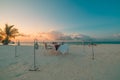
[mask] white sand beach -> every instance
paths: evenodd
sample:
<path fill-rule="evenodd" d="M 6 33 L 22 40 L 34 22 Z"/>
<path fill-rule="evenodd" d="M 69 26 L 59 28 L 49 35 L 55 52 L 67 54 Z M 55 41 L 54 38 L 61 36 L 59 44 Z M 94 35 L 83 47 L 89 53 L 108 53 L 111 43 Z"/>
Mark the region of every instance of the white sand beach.
<path fill-rule="evenodd" d="M 0 46 L 0 80 L 120 80 L 120 44 L 99 44 L 101 45 L 94 46 L 95 59 L 93 61 L 92 58 L 92 48 L 86 45 L 84 49 L 82 45 L 69 45 L 69 54 L 62 56 L 64 55 L 53 55 L 53 52 L 55 51 L 45 50 L 41 45 L 40 47 L 37 51 L 36 49 L 36 64 L 38 68 L 39 66 L 40 71 L 29 71 L 33 66 L 33 55 L 34 51 L 33 46 L 24 46 L 26 45 L 18 46 L 17 49 L 17 57 L 15 57 L 15 46 Z"/>

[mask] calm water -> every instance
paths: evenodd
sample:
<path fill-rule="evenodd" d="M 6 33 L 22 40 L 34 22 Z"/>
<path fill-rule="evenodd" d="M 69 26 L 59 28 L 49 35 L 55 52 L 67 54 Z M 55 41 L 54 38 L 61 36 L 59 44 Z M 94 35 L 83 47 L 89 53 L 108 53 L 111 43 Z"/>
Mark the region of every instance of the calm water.
<path fill-rule="evenodd" d="M 91 42 L 64 42 L 70 45 L 79 45 L 86 44 L 84 45 L 90 44 L 91 44 L 91 43 Z M 116 41 L 118 42 L 92 42 L 93 43 L 96 44 L 120 44 L 120 41 Z M 19 44 L 24 45 L 33 45 L 35 43 L 31 42 L 22 42 Z M 44 44 L 41 42 L 39 42 L 39 44 Z M 50 43 L 52 42 L 47 42 Z"/>
<path fill-rule="evenodd" d="M 97 44 L 120 44 L 120 42 L 94 42 L 91 43 Z M 81 45 L 82 44 L 89 44 L 92 42 L 67 42 L 69 44 Z"/>

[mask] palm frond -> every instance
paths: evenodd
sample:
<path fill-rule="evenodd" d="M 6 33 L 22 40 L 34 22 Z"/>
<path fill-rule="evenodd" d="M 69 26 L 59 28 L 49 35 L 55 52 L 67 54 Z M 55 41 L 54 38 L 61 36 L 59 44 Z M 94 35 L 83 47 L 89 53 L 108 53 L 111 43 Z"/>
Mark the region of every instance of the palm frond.
<path fill-rule="evenodd" d="M 2 37 L 6 35 L 4 31 L 0 28 L 0 34 Z"/>
<path fill-rule="evenodd" d="M 5 24 L 5 28 L 3 32 L 1 28 L 0 31 L 0 36 L 1 34 L 3 38 L 4 35 L 4 38 L 3 43 L 8 44 L 11 39 L 14 38 L 19 35 L 18 29 L 14 28 L 13 29 L 14 25 L 9 26 L 8 24 Z"/>
<path fill-rule="evenodd" d="M 11 36 L 13 34 L 18 34 L 18 32 L 19 34 L 18 29 L 14 28 L 10 30 L 10 31 Z"/>
<path fill-rule="evenodd" d="M 3 38 L 0 34 L 0 42 Z"/>
<path fill-rule="evenodd" d="M 15 26 L 14 25 L 10 26 L 7 25 L 9 24 L 5 24 L 5 32 L 7 35 L 11 35 L 10 34 L 11 29 Z"/>

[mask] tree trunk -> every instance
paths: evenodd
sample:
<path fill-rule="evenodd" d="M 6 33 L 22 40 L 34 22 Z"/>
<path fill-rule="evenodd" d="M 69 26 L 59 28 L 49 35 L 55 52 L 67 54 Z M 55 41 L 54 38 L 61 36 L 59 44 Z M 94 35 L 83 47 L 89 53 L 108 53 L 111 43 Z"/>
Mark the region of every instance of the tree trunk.
<path fill-rule="evenodd" d="M 8 45 L 8 44 L 10 41 L 8 36 L 2 41 L 3 45 Z"/>

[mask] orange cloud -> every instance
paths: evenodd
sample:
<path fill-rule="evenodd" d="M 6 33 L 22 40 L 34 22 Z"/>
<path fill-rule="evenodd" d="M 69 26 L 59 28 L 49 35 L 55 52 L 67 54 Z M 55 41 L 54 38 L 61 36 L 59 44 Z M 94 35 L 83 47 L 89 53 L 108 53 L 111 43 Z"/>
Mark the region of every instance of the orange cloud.
<path fill-rule="evenodd" d="M 49 31 L 47 32 L 42 32 L 34 34 L 22 34 L 24 35 L 16 38 L 16 39 L 21 41 L 22 42 L 33 42 L 34 39 L 37 39 L 39 41 L 49 41 L 62 40 L 84 40 L 82 39 L 86 40 L 91 38 L 88 36 L 77 33 L 73 34 L 65 34 L 61 32 L 57 31 Z"/>

